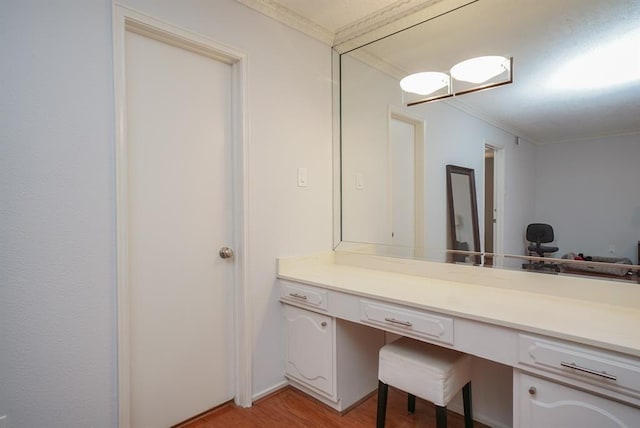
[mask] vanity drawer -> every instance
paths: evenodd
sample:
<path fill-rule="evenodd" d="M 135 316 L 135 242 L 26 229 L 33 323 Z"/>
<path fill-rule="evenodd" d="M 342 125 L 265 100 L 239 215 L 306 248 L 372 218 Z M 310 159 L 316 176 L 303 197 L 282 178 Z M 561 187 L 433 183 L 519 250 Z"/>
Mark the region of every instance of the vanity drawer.
<path fill-rule="evenodd" d="M 328 294 L 326 290 L 320 289 L 306 285 L 282 281 L 281 290 L 281 300 L 288 301 L 301 305 L 326 310 L 328 306 L 327 301 Z"/>
<path fill-rule="evenodd" d="M 428 339 L 446 344 L 453 345 L 453 319 L 431 314 L 426 312 L 409 310 L 405 308 L 393 305 L 374 302 L 365 300 L 360 300 L 360 317 L 362 322 L 382 327 L 386 330 L 399 333 L 404 336 Z"/>
<path fill-rule="evenodd" d="M 519 362 L 524 365 L 537 368 L 560 376 L 566 380 L 575 380 L 599 386 L 629 395 L 636 396 L 640 395 L 640 360 L 592 349 L 586 346 L 570 345 L 563 342 L 549 340 L 521 334 L 519 338 Z"/>

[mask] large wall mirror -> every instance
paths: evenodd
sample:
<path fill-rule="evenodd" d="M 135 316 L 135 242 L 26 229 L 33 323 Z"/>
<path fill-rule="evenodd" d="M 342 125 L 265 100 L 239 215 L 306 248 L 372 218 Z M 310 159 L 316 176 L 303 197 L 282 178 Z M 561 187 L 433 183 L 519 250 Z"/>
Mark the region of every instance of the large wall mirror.
<path fill-rule="evenodd" d="M 529 223 L 550 223 L 555 233 L 556 258 L 570 253 L 627 258 L 637 264 L 640 235 L 640 26 L 640 2 L 633 0 L 477 0 L 412 27 L 340 55 L 341 175 L 341 241 L 369 244 L 376 248 L 391 248 L 410 257 L 446 261 L 448 248 L 446 164 L 458 165 L 475 171 L 481 251 L 518 256 L 526 255 L 525 231 Z M 408 107 L 408 97 L 399 87 L 400 78 L 419 71 L 446 71 L 461 60 L 484 55 L 501 55 L 513 58 L 513 83 L 484 91 Z M 501 267 L 521 268 L 523 260 L 499 257 Z"/>

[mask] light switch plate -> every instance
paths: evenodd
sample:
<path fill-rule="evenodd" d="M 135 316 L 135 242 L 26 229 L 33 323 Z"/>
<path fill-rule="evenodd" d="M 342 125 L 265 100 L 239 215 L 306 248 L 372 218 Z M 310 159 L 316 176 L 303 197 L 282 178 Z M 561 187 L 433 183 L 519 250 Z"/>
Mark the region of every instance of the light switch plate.
<path fill-rule="evenodd" d="M 308 185 L 308 175 L 307 168 L 298 168 L 297 173 L 297 178 L 298 186 L 301 187 L 307 187 Z"/>

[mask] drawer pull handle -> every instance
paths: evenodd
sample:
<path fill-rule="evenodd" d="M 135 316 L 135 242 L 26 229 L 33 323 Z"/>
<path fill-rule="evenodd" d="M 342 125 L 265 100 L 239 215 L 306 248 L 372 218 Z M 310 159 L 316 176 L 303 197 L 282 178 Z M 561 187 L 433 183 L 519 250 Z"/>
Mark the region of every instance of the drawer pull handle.
<path fill-rule="evenodd" d="M 391 323 L 398 324 L 403 326 L 410 327 L 413 325 L 411 322 L 407 321 L 398 320 L 394 318 L 386 317 L 385 320 L 386 321 Z"/>
<path fill-rule="evenodd" d="M 617 377 L 609 374 L 603 371 L 603 372 L 598 371 L 584 367 L 578 365 L 574 363 L 561 362 L 561 366 L 564 367 L 583 372 L 590 374 L 596 375 L 610 380 L 616 381 Z"/>
<path fill-rule="evenodd" d="M 300 294 L 296 293 L 289 293 L 289 296 L 300 299 L 305 300 L 307 300 L 307 296 L 305 295 Z"/>

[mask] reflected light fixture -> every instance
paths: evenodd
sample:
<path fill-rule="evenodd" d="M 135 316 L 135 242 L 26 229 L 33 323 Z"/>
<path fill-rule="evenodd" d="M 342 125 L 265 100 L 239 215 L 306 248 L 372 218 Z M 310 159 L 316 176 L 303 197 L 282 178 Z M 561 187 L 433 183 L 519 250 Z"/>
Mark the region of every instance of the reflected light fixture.
<path fill-rule="evenodd" d="M 492 78 L 497 76 L 510 69 L 510 59 L 502 56 L 482 56 L 463 61 L 453 66 L 450 71 L 452 77 L 459 81 L 471 82 L 476 84 L 485 82 Z"/>
<path fill-rule="evenodd" d="M 448 74 L 439 72 L 418 72 L 404 77 L 400 82 L 400 86 L 404 91 L 420 95 L 428 95 L 442 88 L 449 86 L 450 82 L 450 78 Z"/>

